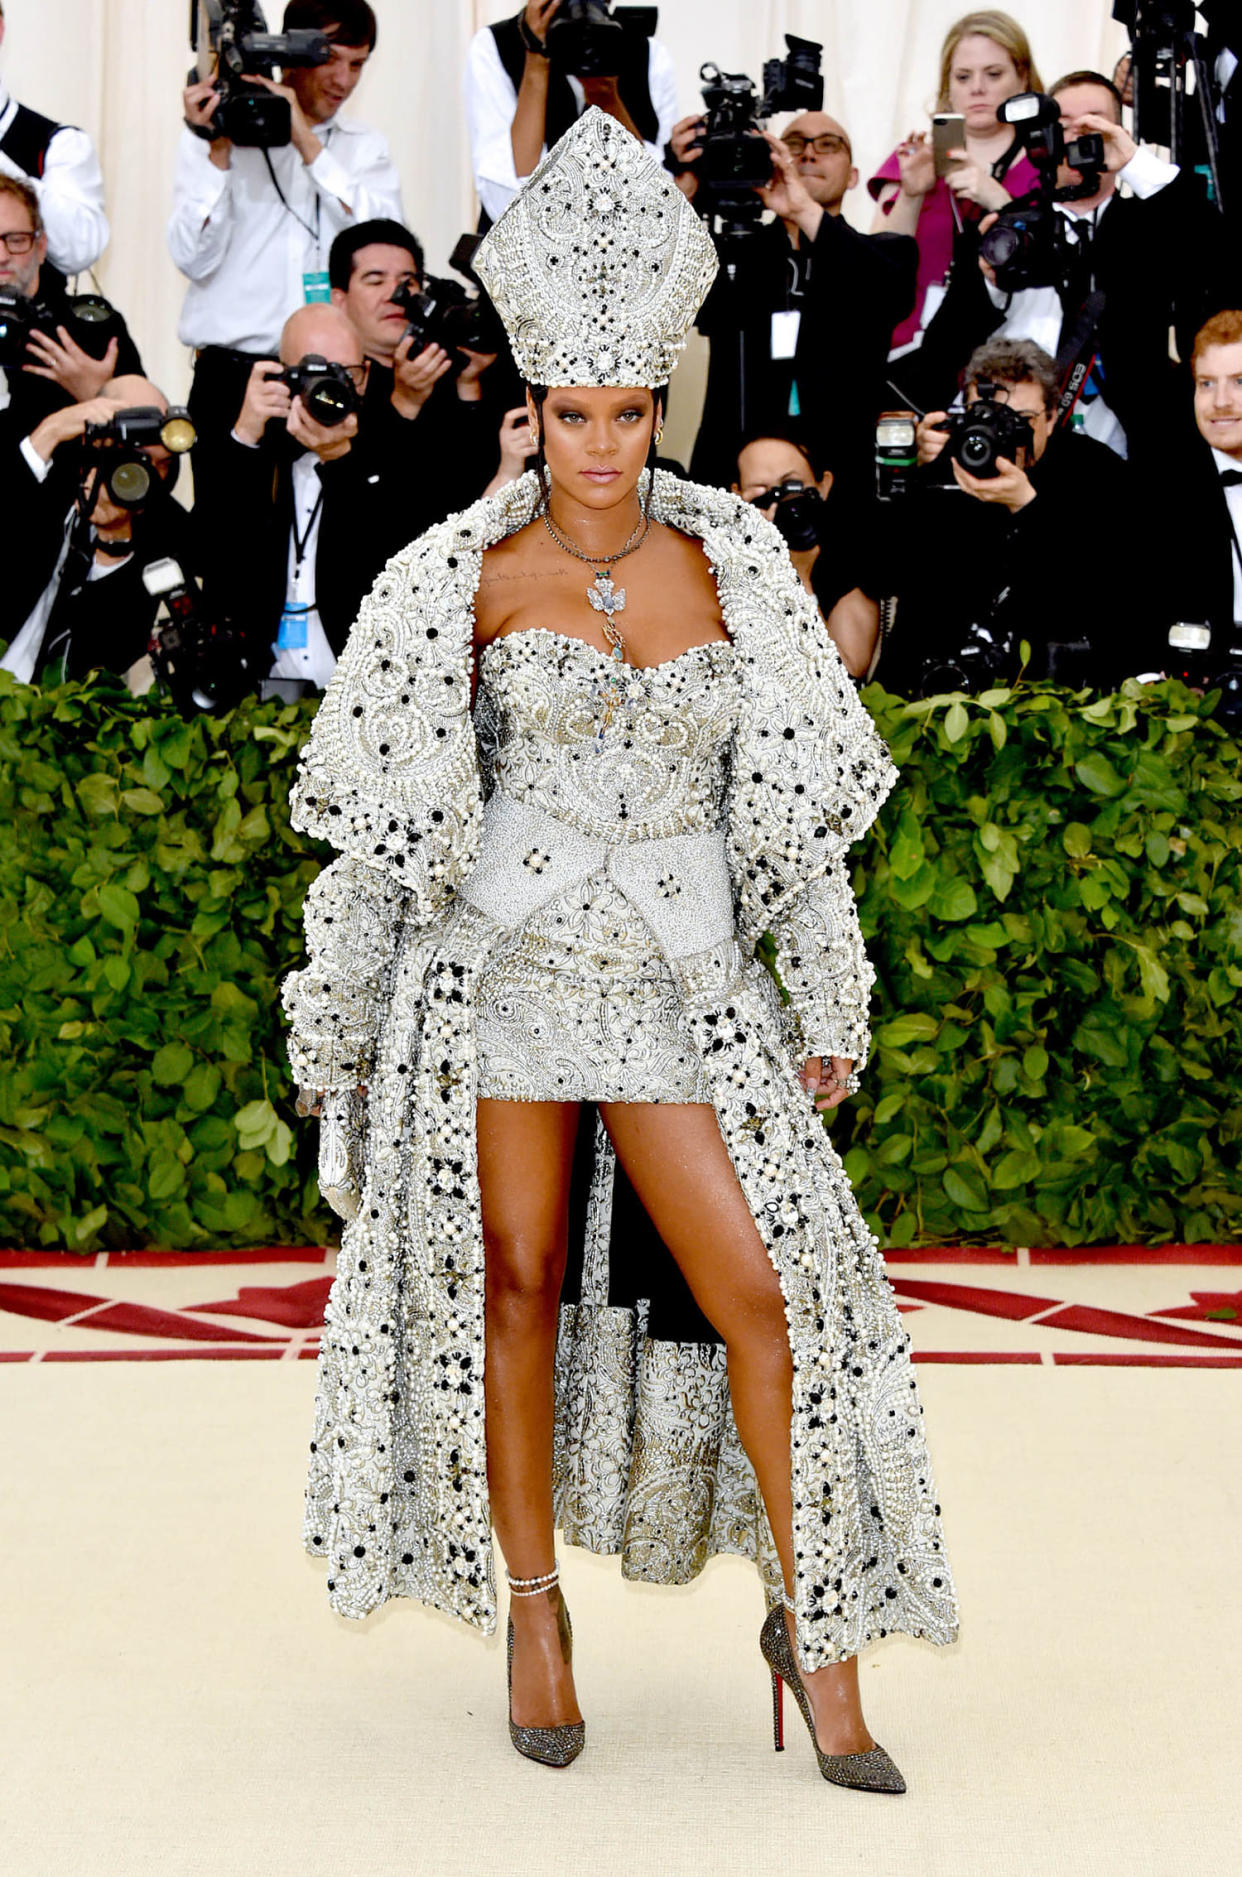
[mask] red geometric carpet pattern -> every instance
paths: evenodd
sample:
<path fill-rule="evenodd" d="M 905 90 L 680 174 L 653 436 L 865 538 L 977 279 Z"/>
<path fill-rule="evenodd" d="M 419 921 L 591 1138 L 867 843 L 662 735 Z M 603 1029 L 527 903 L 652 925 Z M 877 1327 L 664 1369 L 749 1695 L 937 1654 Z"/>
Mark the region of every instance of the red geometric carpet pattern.
<path fill-rule="evenodd" d="M 1055 1366 L 1242 1367 L 1242 1246 L 1097 1247 L 1088 1251 L 939 1249 L 893 1254 L 887 1265 L 899 1308 L 908 1321 L 918 1362 L 974 1364 L 1016 1363 Z M 301 1360 L 315 1357 L 335 1260 L 332 1250 L 267 1248 L 241 1252 L 186 1253 L 114 1252 L 83 1259 L 67 1254 L 0 1250 L 0 1361 Z"/>

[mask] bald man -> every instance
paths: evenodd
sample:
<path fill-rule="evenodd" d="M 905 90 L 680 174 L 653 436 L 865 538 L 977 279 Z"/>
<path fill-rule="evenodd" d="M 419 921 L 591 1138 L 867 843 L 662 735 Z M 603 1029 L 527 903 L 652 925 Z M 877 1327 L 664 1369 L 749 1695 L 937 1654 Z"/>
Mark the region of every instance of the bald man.
<path fill-rule="evenodd" d="M 797 420 L 850 495 L 865 495 L 873 482 L 874 418 L 886 401 L 884 381 L 890 330 L 914 302 L 917 245 L 906 236 L 864 236 L 841 214 L 845 195 L 859 181 L 847 130 L 823 111 L 795 116 L 779 138 L 768 134 L 773 175 L 756 193 L 771 217 L 724 258 L 737 260 L 732 280 L 724 267 L 697 321 L 712 345 L 704 418 L 691 464 L 698 479 L 726 484 L 732 479 L 740 434 Z M 700 118 L 679 123 L 671 140 L 675 159 L 692 161 Z M 679 175 L 679 184 L 693 199 L 700 191 L 693 169 Z"/>
<path fill-rule="evenodd" d="M 0 521 L 7 539 L 22 546 L 6 557 L 0 611 L 13 636 L 1 664 L 22 681 L 48 684 L 85 678 L 94 669 L 126 674 L 144 659 L 158 606 L 142 582 L 144 570 L 160 559 L 174 559 L 186 575 L 193 575 L 194 551 L 189 515 L 170 495 L 179 464 L 161 444 L 144 445 L 141 452 L 153 474 L 148 496 L 138 505 L 115 498 L 108 476 L 108 450 L 81 446 L 87 427 L 105 425 L 122 409 L 168 407 L 161 388 L 139 375 L 127 375 L 108 382 L 99 395 L 50 413 L 4 459 L 0 480 Z"/>
<path fill-rule="evenodd" d="M 294 311 L 282 330 L 279 361 L 261 361 L 252 368 L 240 411 L 196 511 L 208 573 L 205 585 L 212 608 L 245 634 L 265 671 L 260 693 L 291 698 L 325 688 L 363 597 L 387 559 L 420 530 L 402 490 L 410 468 L 408 455 L 393 448 L 391 428 L 369 421 L 362 404 L 370 369 L 359 334 L 342 308 L 317 302 Z M 359 403 L 337 425 L 317 422 L 281 374 L 316 360 L 342 369 Z"/>

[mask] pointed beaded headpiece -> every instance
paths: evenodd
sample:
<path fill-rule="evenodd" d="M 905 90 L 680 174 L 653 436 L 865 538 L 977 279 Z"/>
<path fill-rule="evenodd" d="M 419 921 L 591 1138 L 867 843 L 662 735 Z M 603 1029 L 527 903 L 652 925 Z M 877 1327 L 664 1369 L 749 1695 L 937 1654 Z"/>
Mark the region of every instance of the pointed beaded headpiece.
<path fill-rule="evenodd" d="M 615 119 L 592 106 L 557 143 L 486 236 L 473 262 L 507 330 L 518 369 L 528 382 L 552 386 L 660 386 L 667 381 L 718 266 L 714 243 L 685 196 L 639 141 Z"/>

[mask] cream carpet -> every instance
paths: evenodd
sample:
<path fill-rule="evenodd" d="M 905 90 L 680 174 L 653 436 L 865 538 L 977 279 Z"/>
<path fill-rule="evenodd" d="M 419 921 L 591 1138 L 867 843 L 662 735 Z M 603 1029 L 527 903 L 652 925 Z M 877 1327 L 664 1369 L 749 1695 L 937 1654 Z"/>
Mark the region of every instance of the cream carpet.
<path fill-rule="evenodd" d="M 0 1419 L 5 1429 L 1 1856 L 6 1877 L 204 1873 L 371 1877 L 456 1872 L 581 1877 L 594 1870 L 731 1876 L 1044 1877 L 1237 1870 L 1242 1422 L 1234 1367 L 1055 1365 L 1049 1358 L 928 1362 L 919 1371 L 963 1612 L 963 1640 L 950 1651 L 895 1638 L 863 1659 L 869 1724 L 907 1773 L 906 1798 L 844 1792 L 820 1781 L 799 1719 L 787 1708 L 787 1752 L 772 1753 L 767 1678 L 755 1644 L 763 1607 L 751 1567 L 720 1559 L 687 1591 L 625 1586 L 614 1563 L 570 1551 L 565 1564 L 589 1746 L 576 1766 L 559 1773 L 524 1763 L 507 1744 L 502 1648 L 406 1602 L 355 1625 L 328 1613 L 323 1569 L 300 1552 L 300 1494 L 315 1371 L 291 1349 L 282 1360 L 15 1360 L 0 1362 Z M 1133 1270 L 1091 1271 L 1095 1306 L 1147 1314 L 1238 1283 L 1238 1273 Z M 1082 1272 L 902 1269 L 911 1281 L 946 1278 L 1072 1300 Z M 239 1274 L 199 1269 L 179 1301 L 229 1298 Z M 1040 1332 L 1006 1314 L 996 1347 L 1039 1352 Z M 88 1264 L 71 1267 L 87 1292 L 119 1295 L 120 1282 Z M 944 1307 L 943 1298 L 906 1317 L 917 1343 Z M 9 1349 L 30 1349 L 29 1326 L 3 1319 Z M 52 1286 L 62 1273 L 8 1270 L 1 1277 Z M 1231 1335 L 1222 1319 L 1194 1326 Z"/>

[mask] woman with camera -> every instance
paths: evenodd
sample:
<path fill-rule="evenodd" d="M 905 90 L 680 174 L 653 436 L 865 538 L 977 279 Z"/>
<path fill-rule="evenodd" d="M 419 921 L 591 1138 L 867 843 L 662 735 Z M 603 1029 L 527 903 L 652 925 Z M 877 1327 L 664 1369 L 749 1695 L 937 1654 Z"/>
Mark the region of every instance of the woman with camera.
<path fill-rule="evenodd" d="M 305 1530 L 307 1549 L 329 1561 L 332 1608 L 358 1618 L 392 1596 L 413 1596 L 489 1633 L 496 1624 L 492 1529 L 507 1563 L 510 1734 L 518 1753 L 549 1766 L 567 1766 L 585 1745 L 553 1529 L 651 1583 L 689 1582 L 715 1550 L 756 1558 L 769 1591 L 760 1647 L 772 1674 L 779 1749 L 782 1687 L 797 1700 L 825 1780 L 870 1791 L 905 1790 L 861 1714 L 857 1652 L 891 1630 L 951 1641 L 957 1612 L 906 1338 L 884 1270 L 820 1118 L 853 1091 L 866 1053 L 870 978 L 847 872 L 850 843 L 869 827 L 896 774 L 775 529 L 739 497 L 654 470 L 665 386 L 717 263 L 710 237 L 670 178 L 613 118 L 591 109 L 561 140 L 489 234 L 475 259 L 525 376 L 539 467 L 426 534 L 392 560 L 365 603 L 303 753 L 292 818 L 339 850 L 306 901 L 310 962 L 284 989 L 302 1111 L 321 1113 L 320 1180 L 348 1221 L 325 1318 Z M 769 933 L 789 1005 L 754 953 Z"/>
<path fill-rule="evenodd" d="M 911 132 L 869 180 L 867 187 L 878 204 L 871 231 L 914 235 L 919 247 L 918 287 L 914 309 L 892 333 L 894 351 L 911 344 L 933 314 L 952 258 L 955 234 L 964 223 L 1001 209 L 1036 186 L 1037 172 L 1024 154 L 1013 155 L 1014 130 L 997 119 L 997 109 L 1010 97 L 1043 87 L 1024 30 L 1007 13 L 991 9 L 968 14 L 951 26 L 942 44 L 936 114 L 947 121 L 935 146 L 922 131 Z"/>

